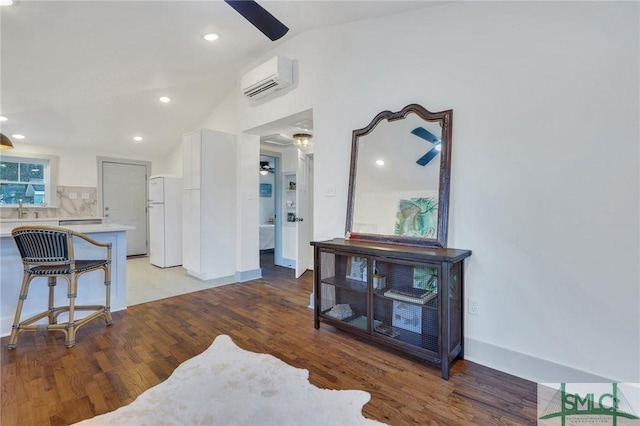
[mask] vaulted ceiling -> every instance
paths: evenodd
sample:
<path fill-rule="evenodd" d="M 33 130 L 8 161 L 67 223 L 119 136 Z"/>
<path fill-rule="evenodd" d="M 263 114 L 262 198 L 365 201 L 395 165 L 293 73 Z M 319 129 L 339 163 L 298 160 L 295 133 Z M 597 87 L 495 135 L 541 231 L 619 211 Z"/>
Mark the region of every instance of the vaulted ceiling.
<path fill-rule="evenodd" d="M 198 126 L 236 85 L 239 71 L 261 55 L 304 31 L 351 21 L 413 10 L 434 4 L 426 1 L 260 1 L 263 6 L 291 29 L 282 39 L 272 42 L 223 1 L 16 1 L 14 5 L 0 8 L 0 114 L 9 119 L 0 125 L 4 134 L 22 133 L 27 137 L 20 143 L 87 148 L 110 153 L 150 157 L 164 157 L 179 143 L 182 134 Z M 202 35 L 215 32 L 221 37 L 215 42 L 204 41 Z M 171 97 L 170 103 L 158 102 L 160 96 Z M 133 136 L 143 136 L 143 142 L 133 143 Z"/>

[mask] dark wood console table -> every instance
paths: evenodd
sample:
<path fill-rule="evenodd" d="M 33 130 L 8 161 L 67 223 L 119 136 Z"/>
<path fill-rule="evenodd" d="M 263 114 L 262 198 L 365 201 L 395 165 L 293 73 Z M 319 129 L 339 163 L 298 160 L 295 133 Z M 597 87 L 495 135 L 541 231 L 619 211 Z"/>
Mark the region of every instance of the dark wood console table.
<path fill-rule="evenodd" d="M 471 255 L 471 250 L 443 249 L 340 239 L 311 243 L 314 248 L 314 325 L 317 330 L 322 322 L 431 362 L 440 366 L 442 378 L 448 379 L 451 361 L 464 356 L 463 342 L 464 259 Z"/>

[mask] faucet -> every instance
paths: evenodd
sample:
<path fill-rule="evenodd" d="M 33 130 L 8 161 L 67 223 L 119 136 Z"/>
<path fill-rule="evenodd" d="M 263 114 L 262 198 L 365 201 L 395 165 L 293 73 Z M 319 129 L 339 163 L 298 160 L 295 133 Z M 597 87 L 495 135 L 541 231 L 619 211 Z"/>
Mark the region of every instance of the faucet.
<path fill-rule="evenodd" d="M 26 214 L 26 212 L 24 212 L 22 199 L 19 199 L 18 208 L 18 215 L 20 219 L 24 218 Z"/>

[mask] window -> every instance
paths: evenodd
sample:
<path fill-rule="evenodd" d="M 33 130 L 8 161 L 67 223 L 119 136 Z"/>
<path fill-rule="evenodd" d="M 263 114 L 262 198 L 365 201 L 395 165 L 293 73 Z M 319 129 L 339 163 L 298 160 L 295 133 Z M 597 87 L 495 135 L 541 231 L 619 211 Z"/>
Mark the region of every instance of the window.
<path fill-rule="evenodd" d="M 30 154 L 19 155 L 3 153 L 0 159 L 0 206 L 13 206 L 18 205 L 21 199 L 24 205 L 41 206 L 55 206 L 56 201 L 55 193 L 56 189 L 55 182 L 57 158 L 53 156 Z"/>

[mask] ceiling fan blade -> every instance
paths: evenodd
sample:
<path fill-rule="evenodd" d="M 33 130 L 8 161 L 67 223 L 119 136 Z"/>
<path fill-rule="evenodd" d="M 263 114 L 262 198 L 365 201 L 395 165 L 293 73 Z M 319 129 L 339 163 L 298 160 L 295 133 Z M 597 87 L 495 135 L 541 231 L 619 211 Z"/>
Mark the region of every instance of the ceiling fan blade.
<path fill-rule="evenodd" d="M 270 173 L 275 173 L 275 167 L 272 167 L 268 161 L 260 161 L 260 166 L 259 170 L 262 171 L 266 171 Z"/>
<path fill-rule="evenodd" d="M 273 41 L 280 39 L 282 37 L 288 32 L 289 28 L 272 15 L 255 1 L 249 0 L 223 0 L 228 4 L 270 39 Z"/>
<path fill-rule="evenodd" d="M 422 166 L 426 166 L 433 158 L 439 154 L 438 150 L 434 148 L 433 148 L 415 162 Z"/>
<path fill-rule="evenodd" d="M 438 144 L 442 141 L 432 133 L 422 127 L 418 127 L 411 131 L 411 133 L 434 144 Z"/>

